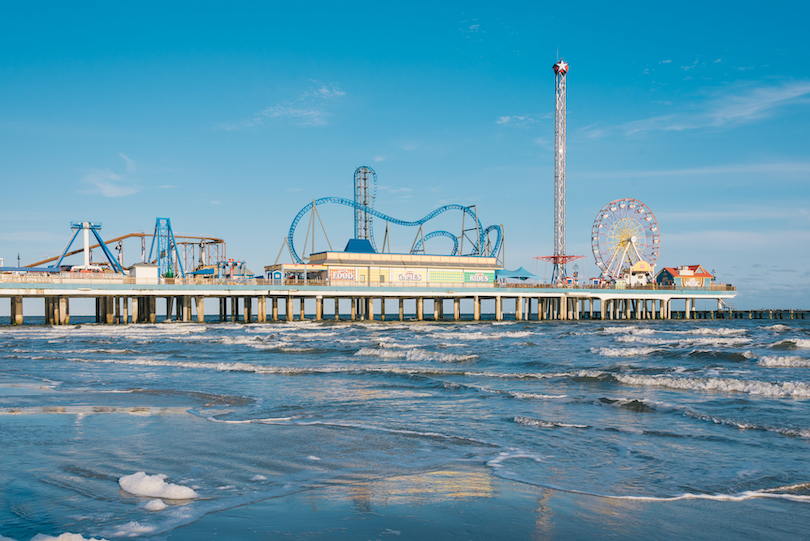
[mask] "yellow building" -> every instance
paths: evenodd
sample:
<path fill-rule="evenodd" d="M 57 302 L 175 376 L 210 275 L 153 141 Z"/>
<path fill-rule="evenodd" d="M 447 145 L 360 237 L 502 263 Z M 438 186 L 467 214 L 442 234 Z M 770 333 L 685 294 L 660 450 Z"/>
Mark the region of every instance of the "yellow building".
<path fill-rule="evenodd" d="M 495 282 L 495 271 L 502 269 L 495 257 L 459 256 L 441 256 L 437 255 L 336 252 L 313 253 L 308 264 L 278 264 L 265 267 L 265 275 L 267 279 L 326 284 L 331 285 L 375 285 L 418 286 L 450 284 L 478 283 L 482 284 Z"/>

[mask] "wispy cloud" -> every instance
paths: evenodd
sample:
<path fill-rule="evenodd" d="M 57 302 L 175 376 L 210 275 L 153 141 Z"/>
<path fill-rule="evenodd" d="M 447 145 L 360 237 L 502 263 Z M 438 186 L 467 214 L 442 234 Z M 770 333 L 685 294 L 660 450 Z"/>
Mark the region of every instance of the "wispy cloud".
<path fill-rule="evenodd" d="M 547 113 L 545 114 L 526 114 L 522 115 L 500 116 L 495 122 L 500 125 L 505 126 L 526 127 L 543 119 L 552 118 L 553 113 Z"/>
<path fill-rule="evenodd" d="M 386 157 L 382 156 L 377 156 L 373 158 L 374 162 L 380 162 L 385 161 Z"/>
<path fill-rule="evenodd" d="M 136 165 L 135 161 L 131 159 L 127 156 L 121 152 L 119 152 L 119 156 L 124 160 L 126 164 L 126 168 L 127 172 L 135 172 L 136 170 Z"/>
<path fill-rule="evenodd" d="M 324 126 L 331 114 L 326 107 L 326 103 L 346 96 L 345 92 L 333 85 L 312 81 L 316 87 L 304 92 L 297 98 L 267 107 L 256 113 L 250 118 L 236 122 L 220 124 L 217 128 L 222 130 L 233 131 L 262 125 L 269 120 L 286 118 L 296 124 L 303 126 Z"/>
<path fill-rule="evenodd" d="M 795 175 L 805 179 L 810 173 L 810 163 L 802 162 L 788 162 L 782 163 L 727 164 L 723 165 L 680 169 L 599 171 L 578 173 L 578 177 L 585 179 L 589 178 L 608 179 L 685 177 L 692 176 L 711 176 L 727 174 L 737 175 L 755 173 L 778 173 L 782 175 Z"/>
<path fill-rule="evenodd" d="M 120 175 L 108 169 L 88 169 L 84 178 L 84 183 L 91 185 L 88 192 L 93 193 L 100 194 L 106 197 L 119 197 L 128 196 L 138 192 L 140 189 L 136 180 L 132 179 L 129 175 Z M 126 172 L 131 173 L 136 170 L 136 166 L 135 162 L 122 153 L 118 153 L 125 162 Z"/>
<path fill-rule="evenodd" d="M 718 128 L 736 125 L 765 118 L 775 113 L 777 109 L 806 100 L 810 92 L 810 81 L 791 81 L 780 84 L 762 85 L 753 87 L 749 85 L 739 85 L 735 88 L 716 91 L 701 105 L 696 106 L 689 110 L 630 122 L 617 127 L 626 134 L 655 131 L 680 131 L 707 128 Z M 598 136 L 615 130 L 598 129 L 591 132 L 591 136 Z"/>

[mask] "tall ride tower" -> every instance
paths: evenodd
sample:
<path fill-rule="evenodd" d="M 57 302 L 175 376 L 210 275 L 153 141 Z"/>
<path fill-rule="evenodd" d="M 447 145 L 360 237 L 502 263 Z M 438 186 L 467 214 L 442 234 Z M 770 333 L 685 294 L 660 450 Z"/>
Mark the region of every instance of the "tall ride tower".
<path fill-rule="evenodd" d="M 369 208 L 373 208 L 377 189 L 377 176 L 372 168 L 365 166 L 361 166 L 356 169 L 354 177 L 355 179 L 355 185 L 354 190 L 355 202 Z M 373 233 L 373 216 L 364 210 L 359 209 L 355 207 L 355 239 L 367 239 L 376 250 Z"/>
<path fill-rule="evenodd" d="M 567 86 L 566 82 L 569 65 L 561 59 L 552 66 L 555 74 L 555 165 L 554 200 L 554 255 L 540 258 L 553 263 L 553 268 L 551 284 L 563 283 L 567 277 L 566 264 L 571 261 L 585 256 L 566 256 L 566 242 L 565 237 L 566 215 L 566 104 Z"/>
<path fill-rule="evenodd" d="M 565 235 L 566 215 L 565 192 L 566 166 L 566 83 L 569 66 L 564 60 L 559 60 L 553 67 L 555 75 L 555 105 L 555 182 L 554 187 L 555 199 L 554 222 L 554 254 L 555 258 L 552 276 L 552 284 L 567 276 L 565 256 L 566 252 Z"/>

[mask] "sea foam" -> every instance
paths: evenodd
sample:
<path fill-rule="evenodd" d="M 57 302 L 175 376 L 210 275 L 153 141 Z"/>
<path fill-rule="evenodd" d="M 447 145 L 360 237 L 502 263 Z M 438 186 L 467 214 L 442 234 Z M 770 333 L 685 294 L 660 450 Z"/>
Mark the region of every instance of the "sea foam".
<path fill-rule="evenodd" d="M 148 475 L 143 472 L 137 472 L 130 475 L 124 476 L 119 479 L 119 485 L 124 491 L 137 496 L 143 496 L 155 498 L 178 499 L 176 500 L 199 498 L 199 494 L 189 487 L 182 486 L 165 482 L 166 476 L 162 474 L 154 475 Z"/>
<path fill-rule="evenodd" d="M 798 356 L 762 356 L 758 361 L 759 365 L 767 367 L 810 367 L 810 359 L 806 359 Z"/>

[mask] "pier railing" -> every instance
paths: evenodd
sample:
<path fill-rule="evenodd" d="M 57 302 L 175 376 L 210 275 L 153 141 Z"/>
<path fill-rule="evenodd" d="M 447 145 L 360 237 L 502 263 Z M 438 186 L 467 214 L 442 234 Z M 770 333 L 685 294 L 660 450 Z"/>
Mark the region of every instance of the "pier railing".
<path fill-rule="evenodd" d="M 584 284 L 562 285 L 535 283 L 473 282 L 469 283 L 447 282 L 422 282 L 374 281 L 369 282 L 290 279 L 277 280 L 260 278 L 244 279 L 225 279 L 194 277 L 178 278 L 160 278 L 156 280 L 147 280 L 113 274 L 95 273 L 66 273 L 46 275 L 0 273 L 0 282 L 40 284 L 71 284 L 94 285 L 120 284 L 167 285 L 235 285 L 258 286 L 300 286 L 353 287 L 357 288 L 370 287 L 443 288 L 447 290 L 485 288 L 589 290 L 688 291 L 736 291 L 735 286 L 728 284 L 714 284 L 702 287 L 682 287 L 671 285 L 650 284 L 641 286 L 625 286 L 613 284 L 592 285 Z"/>

